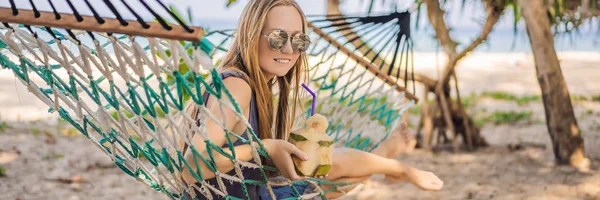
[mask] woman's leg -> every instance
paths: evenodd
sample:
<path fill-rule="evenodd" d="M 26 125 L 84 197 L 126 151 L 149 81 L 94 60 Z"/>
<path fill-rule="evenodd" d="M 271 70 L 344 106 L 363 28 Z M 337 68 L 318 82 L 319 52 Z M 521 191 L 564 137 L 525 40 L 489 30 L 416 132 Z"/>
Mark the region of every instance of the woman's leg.
<path fill-rule="evenodd" d="M 341 149 L 334 154 L 334 160 L 333 165 L 326 179 L 332 182 L 351 182 L 356 183 L 365 180 L 373 174 L 384 174 L 387 180 L 392 182 L 409 181 L 418 187 L 424 190 L 440 190 L 444 183 L 434 174 L 426 171 L 422 171 L 402 163 L 394 159 L 385 158 L 374 154 L 352 149 Z M 335 198 L 344 194 L 341 192 L 334 193 L 330 192 L 325 195 L 329 198 Z M 347 188 L 345 191 L 351 190 L 353 188 Z M 324 186 L 323 189 L 332 188 Z"/>
<path fill-rule="evenodd" d="M 364 181 L 374 174 L 384 174 L 388 180 L 396 182 L 412 178 L 413 179 L 421 179 L 425 178 L 424 182 L 429 182 L 432 184 L 420 183 L 414 183 L 424 189 L 438 189 L 438 184 L 441 188 L 441 181 L 431 173 L 418 170 L 405 165 L 394 159 L 400 154 L 412 151 L 417 141 L 412 137 L 406 124 L 402 122 L 382 144 L 370 153 L 353 149 L 346 148 L 336 149 L 334 153 L 334 159 L 332 168 L 326 180 L 333 182 L 339 182 L 356 183 Z M 345 194 L 345 192 L 352 190 L 354 186 L 340 191 L 330 192 L 325 195 L 329 198 L 336 198 Z M 333 186 L 323 184 L 322 189 L 328 189 Z"/>
<path fill-rule="evenodd" d="M 415 147 L 417 142 L 413 135 L 410 132 L 408 125 L 404 122 L 400 122 L 399 126 L 395 128 L 388 138 L 381 142 L 379 146 L 370 152 L 383 157 L 390 158 L 396 158 L 399 154 L 409 153 L 413 151 Z"/>
<path fill-rule="evenodd" d="M 327 179 L 334 180 L 341 178 L 351 178 L 364 177 L 368 178 L 373 174 L 377 174 L 372 172 L 385 172 L 391 168 L 380 166 L 384 163 L 395 165 L 398 163 L 392 160 L 402 153 L 411 152 L 417 142 L 412 136 L 408 127 L 404 122 L 401 122 L 399 126 L 395 128 L 387 139 L 385 140 L 375 149 L 371 153 L 349 148 L 336 148 L 334 151 L 334 159 L 332 168 L 329 173 Z M 360 167 L 354 167 L 360 169 L 355 169 L 344 166 L 350 164 L 352 167 L 356 163 L 361 163 Z M 361 161 L 360 159 L 366 159 Z"/>
<path fill-rule="evenodd" d="M 338 177 L 338 174 L 349 174 L 345 172 L 337 173 L 339 170 L 346 170 L 344 169 L 339 169 L 342 164 L 350 162 L 348 156 L 353 157 L 360 158 L 360 156 L 352 155 L 352 152 L 358 152 L 358 154 L 366 154 L 377 155 L 381 157 L 394 158 L 400 154 L 408 151 L 414 148 L 415 142 L 414 137 L 412 137 L 406 124 L 402 124 L 393 131 L 389 137 L 385 140 L 375 149 L 370 153 L 347 148 L 335 149 L 334 154 L 334 162 L 327 179 L 328 181 L 342 183 L 358 183 L 367 180 L 372 174 L 357 177 L 353 176 Z M 344 192 L 340 191 L 333 191 L 326 194 L 326 198 L 336 198 L 341 196 L 355 187 L 343 188 Z M 277 194 L 277 198 L 286 198 L 292 196 L 285 196 L 285 193 L 293 195 L 289 188 L 281 188 L 280 194 Z M 266 199 L 270 199 L 267 189 L 263 188 L 260 195 Z M 330 185 L 321 185 L 320 189 L 327 190 L 333 187 Z M 331 173 L 336 170 L 335 174 Z"/>
<path fill-rule="evenodd" d="M 405 172 L 404 166 L 395 159 L 391 159 L 367 152 L 349 148 L 338 148 L 334 150 L 332 169 L 329 172 L 327 179 L 330 180 L 334 180 L 342 178 L 352 178 L 369 176 L 374 174 L 399 175 Z"/>

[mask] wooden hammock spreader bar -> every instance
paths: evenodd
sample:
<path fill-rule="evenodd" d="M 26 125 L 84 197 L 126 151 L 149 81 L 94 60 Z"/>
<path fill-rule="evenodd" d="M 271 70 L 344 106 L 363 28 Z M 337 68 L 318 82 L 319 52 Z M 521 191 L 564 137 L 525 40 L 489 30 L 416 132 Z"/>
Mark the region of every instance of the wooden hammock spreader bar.
<path fill-rule="evenodd" d="M 60 14 L 61 18 L 57 20 L 54 13 L 40 11 L 40 16 L 36 18 L 33 11 L 19 9 L 18 15 L 13 15 L 11 8 L 0 8 L 0 22 L 16 23 L 20 24 L 36 26 L 45 26 L 54 28 L 58 28 L 89 31 L 93 32 L 116 33 L 139 36 L 178 40 L 184 40 L 194 42 L 200 42 L 200 41 L 204 35 L 203 29 L 198 27 L 188 27 L 193 30 L 193 33 L 186 31 L 182 26 L 171 24 L 172 29 L 168 30 L 164 28 L 158 22 L 145 22 L 149 25 L 149 28 L 144 28 L 141 24 L 136 21 L 130 20 L 125 20 L 128 22 L 128 26 L 124 26 L 116 19 L 104 18 L 105 23 L 101 24 L 92 16 L 83 16 L 83 21 L 79 22 L 74 15 L 62 13 Z"/>
<path fill-rule="evenodd" d="M 415 103 L 418 102 L 418 98 L 413 94 L 407 91 L 405 87 L 398 85 L 398 82 L 393 80 L 392 78 L 379 70 L 376 66 L 365 59 L 355 54 L 325 33 L 319 28 L 315 26 L 310 22 L 307 22 L 309 27 L 314 32 L 330 43 L 335 47 L 363 66 L 369 71 L 376 75 L 376 76 L 382 80 L 387 84 L 393 87 L 396 87 L 396 90 L 400 92 L 405 92 L 405 97 L 411 100 L 415 100 Z"/>

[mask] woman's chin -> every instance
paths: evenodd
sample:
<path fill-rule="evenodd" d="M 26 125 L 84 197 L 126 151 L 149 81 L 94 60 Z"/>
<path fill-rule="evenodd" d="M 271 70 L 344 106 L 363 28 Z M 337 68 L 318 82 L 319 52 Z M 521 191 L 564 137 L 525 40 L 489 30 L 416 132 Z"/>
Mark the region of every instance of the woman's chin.
<path fill-rule="evenodd" d="M 281 70 L 282 71 L 277 71 L 270 73 L 274 75 L 274 77 L 282 77 L 286 75 L 289 71 L 290 70 L 285 71 Z"/>
<path fill-rule="evenodd" d="M 281 77 L 285 76 L 288 72 L 284 72 L 286 73 L 281 73 L 276 75 L 276 77 Z"/>
<path fill-rule="evenodd" d="M 266 77 L 274 78 L 275 77 L 282 77 L 289 73 L 293 66 L 273 66 L 268 69 L 270 70 L 265 70 L 265 68 L 262 69 L 263 73 Z"/>

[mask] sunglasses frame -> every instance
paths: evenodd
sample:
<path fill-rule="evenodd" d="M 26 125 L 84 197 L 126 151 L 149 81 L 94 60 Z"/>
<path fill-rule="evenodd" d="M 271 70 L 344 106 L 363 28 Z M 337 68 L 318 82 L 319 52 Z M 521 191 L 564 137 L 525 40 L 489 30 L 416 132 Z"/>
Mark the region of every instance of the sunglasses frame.
<path fill-rule="evenodd" d="M 295 33 L 291 35 L 284 31 L 285 30 L 276 29 L 267 34 L 260 34 L 263 36 L 267 38 L 268 45 L 271 50 L 278 51 L 282 50 L 285 46 L 287 43 L 289 39 L 294 53 L 303 53 L 307 51 L 311 43 L 309 36 L 306 34 L 301 32 Z M 294 43 L 294 39 L 299 39 L 306 42 L 302 51 L 299 51 L 297 46 L 295 47 Z M 305 41 L 301 38 L 296 38 L 298 35 L 298 37 L 302 36 L 306 36 Z M 283 38 L 283 42 L 279 41 L 272 41 L 275 39 L 280 39 Z M 274 38 L 277 37 L 279 38 Z M 281 44 L 276 44 L 279 43 Z"/>

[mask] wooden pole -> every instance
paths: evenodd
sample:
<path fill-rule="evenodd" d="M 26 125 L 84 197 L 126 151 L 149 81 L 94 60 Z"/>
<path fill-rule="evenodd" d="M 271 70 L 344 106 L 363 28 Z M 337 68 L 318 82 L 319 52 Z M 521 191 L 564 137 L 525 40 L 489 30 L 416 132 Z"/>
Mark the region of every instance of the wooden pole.
<path fill-rule="evenodd" d="M 105 23 L 101 24 L 93 17 L 89 16 L 82 16 L 83 21 L 79 22 L 73 14 L 60 14 L 61 18 L 57 20 L 53 12 L 44 12 L 40 11 L 40 17 L 35 17 L 34 12 L 30 10 L 23 10 L 19 9 L 18 15 L 13 15 L 11 8 L 0 8 L 0 22 L 15 23 L 36 26 L 47 26 L 47 27 L 89 31 L 93 32 L 116 33 L 139 36 L 161 38 L 166 39 L 183 40 L 195 42 L 199 42 L 204 34 L 203 29 L 198 27 L 188 27 L 193 30 L 193 33 L 188 32 L 181 26 L 171 24 L 172 30 L 167 30 L 160 24 L 156 22 L 146 22 L 150 27 L 145 29 L 138 21 L 126 20 L 128 24 L 127 26 L 123 26 L 117 19 L 105 18 Z"/>

